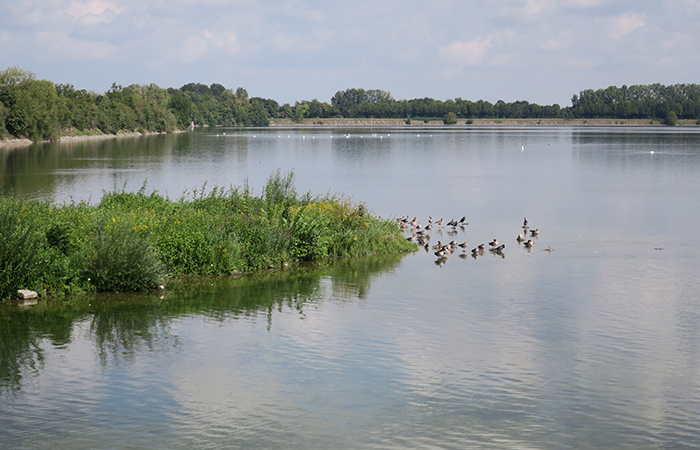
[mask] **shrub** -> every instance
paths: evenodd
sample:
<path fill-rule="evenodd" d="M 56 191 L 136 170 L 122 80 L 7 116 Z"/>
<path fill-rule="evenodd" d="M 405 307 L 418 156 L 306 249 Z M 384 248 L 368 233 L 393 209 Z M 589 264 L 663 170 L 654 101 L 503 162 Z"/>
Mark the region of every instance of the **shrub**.
<path fill-rule="evenodd" d="M 453 125 L 457 123 L 458 119 L 457 120 L 457 115 L 453 112 L 448 112 L 445 116 L 442 122 L 446 125 Z"/>
<path fill-rule="evenodd" d="M 29 287 L 40 267 L 43 241 L 43 236 L 37 229 L 36 224 L 29 215 L 22 201 L 15 199 L 0 199 L 0 229 L 2 233 L 0 240 L 0 301 L 12 297 L 16 294 L 17 289 Z"/>
<path fill-rule="evenodd" d="M 141 234 L 126 222 L 118 222 L 114 219 L 106 220 L 96 229 L 92 240 L 86 244 L 83 255 L 84 265 L 84 274 L 97 291 L 133 291 L 151 289 L 164 281 L 165 275 L 165 268 L 158 253 L 146 235 Z"/>
<path fill-rule="evenodd" d="M 668 126 L 674 126 L 678 125 L 678 119 L 677 114 L 673 111 L 669 111 L 666 116 L 664 120 L 664 124 Z"/>

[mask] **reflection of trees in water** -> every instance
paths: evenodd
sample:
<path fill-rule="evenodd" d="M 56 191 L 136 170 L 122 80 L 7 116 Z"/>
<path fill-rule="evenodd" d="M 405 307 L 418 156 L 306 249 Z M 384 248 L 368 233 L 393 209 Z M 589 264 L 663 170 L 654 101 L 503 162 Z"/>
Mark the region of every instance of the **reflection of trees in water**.
<path fill-rule="evenodd" d="M 45 304 L 38 304 L 30 310 L 19 309 L 4 307 L 0 308 L 0 390 L 5 389 L 16 390 L 20 388 L 22 379 L 24 374 L 38 374 L 43 365 L 45 355 L 41 345 L 46 340 L 58 347 L 70 344 L 73 324 L 84 316 L 84 313 L 74 314 L 69 310 L 54 315 Z"/>
<path fill-rule="evenodd" d="M 351 258 L 311 263 L 283 270 L 261 271 L 237 278 L 205 278 L 176 281 L 164 293 L 134 294 L 104 294 L 73 297 L 42 302 L 30 308 L 23 308 L 13 304 L 0 306 L 0 390 L 21 390 L 23 376 L 38 375 L 43 368 L 45 351 L 41 346 L 67 347 L 75 340 L 76 325 L 87 323 L 90 337 L 94 339 L 101 364 L 131 360 L 144 351 L 159 351 L 165 349 L 180 349 L 179 337 L 171 332 L 172 320 L 185 315 L 197 315 L 220 321 L 241 318 L 254 318 L 264 313 L 267 319 L 267 328 L 271 328 L 274 311 L 283 312 L 285 307 L 297 312 L 303 319 L 305 305 L 329 299 L 333 301 L 352 301 L 366 298 L 373 278 L 396 268 L 404 254 L 365 258 Z"/>

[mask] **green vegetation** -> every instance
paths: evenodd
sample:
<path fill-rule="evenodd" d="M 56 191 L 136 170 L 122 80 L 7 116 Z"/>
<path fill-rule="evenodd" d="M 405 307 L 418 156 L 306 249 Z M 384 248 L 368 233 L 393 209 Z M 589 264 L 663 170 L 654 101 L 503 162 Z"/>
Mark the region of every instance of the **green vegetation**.
<path fill-rule="evenodd" d="M 664 124 L 668 126 L 676 126 L 678 123 L 678 118 L 677 114 L 673 111 L 669 111 L 666 115 L 666 116 L 664 120 Z"/>
<path fill-rule="evenodd" d="M 456 114 L 453 112 L 448 112 L 445 116 L 442 122 L 446 125 L 452 125 L 456 124 L 458 120 Z"/>
<path fill-rule="evenodd" d="M 36 140 L 54 140 L 63 135 L 72 135 L 129 132 L 169 132 L 194 125 L 268 127 L 271 119 L 288 119 L 301 124 L 307 119 L 354 118 L 387 118 L 404 119 L 408 125 L 412 120 L 441 120 L 447 124 L 476 119 L 595 119 L 599 118 L 622 119 L 649 119 L 663 122 L 671 111 L 680 119 L 700 120 L 700 85 L 695 84 L 614 86 L 596 90 L 584 90 L 572 96 L 572 106 L 540 105 L 523 101 L 507 102 L 500 100 L 493 104 L 485 100 L 471 101 L 458 98 L 442 101 L 429 98 L 395 100 L 387 90 L 349 88 L 335 93 L 329 103 L 315 99 L 281 105 L 275 100 L 249 96 L 245 88 L 239 87 L 234 91 L 216 83 L 209 86 L 198 83 L 189 83 L 179 88 L 163 89 L 154 84 L 122 86 L 115 83 L 103 94 L 79 90 L 68 84 L 55 85 L 50 81 L 36 80 L 34 74 L 15 66 L 0 72 L 0 139 L 14 137 Z"/>
<path fill-rule="evenodd" d="M 330 257 L 363 256 L 416 250 L 416 246 L 402 237 L 394 222 L 375 218 L 367 212 L 364 205 L 344 197 L 299 195 L 294 188 L 294 174 L 277 172 L 270 176 L 260 196 L 254 196 L 249 187 L 202 189 L 173 202 L 155 192 L 146 195 L 145 186 L 138 192 L 106 192 L 98 205 L 92 206 L 84 202 L 60 205 L 9 198 L 0 198 L 0 225 L 4 231 L 0 246 L 0 299 L 6 299 L 22 288 L 33 289 L 45 295 L 98 291 L 132 291 L 152 289 L 169 277 L 193 275 L 219 275 L 270 267 L 279 267 L 293 262 L 318 260 Z"/>

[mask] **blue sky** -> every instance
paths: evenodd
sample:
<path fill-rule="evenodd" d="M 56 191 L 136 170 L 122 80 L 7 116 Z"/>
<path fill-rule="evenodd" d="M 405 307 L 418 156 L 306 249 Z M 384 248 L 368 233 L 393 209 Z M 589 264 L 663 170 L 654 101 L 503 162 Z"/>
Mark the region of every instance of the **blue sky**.
<path fill-rule="evenodd" d="M 541 104 L 569 105 L 572 95 L 584 89 L 604 88 L 610 85 L 700 83 L 700 0 L 647 1 L 643 0 L 505 0 L 501 1 L 385 0 L 343 2 L 307 0 L 0 0 L 0 70 L 16 65 L 33 72 L 40 78 L 102 93 L 114 82 L 121 85 L 154 83 L 162 87 L 179 87 L 188 82 L 219 83 L 229 88 L 245 87 L 251 96 L 270 97 L 282 103 L 314 99 L 327 102 L 336 91 L 353 87 L 389 90 L 396 99 L 430 97 L 442 100 L 459 97 L 470 100 L 505 101 L 525 100 Z"/>

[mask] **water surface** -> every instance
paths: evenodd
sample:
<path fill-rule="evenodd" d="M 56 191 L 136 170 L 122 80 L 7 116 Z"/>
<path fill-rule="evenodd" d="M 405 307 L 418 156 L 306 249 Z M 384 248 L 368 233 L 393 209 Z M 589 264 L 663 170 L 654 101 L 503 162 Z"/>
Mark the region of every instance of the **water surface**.
<path fill-rule="evenodd" d="M 80 297 L 28 306 L 10 305 L 0 309 L 0 448 L 539 448 L 699 448 L 700 443 L 700 287 L 697 226 L 700 207 L 700 134 L 693 129 L 625 128 L 521 128 L 317 129 L 200 130 L 182 135 L 39 146 L 2 152 L 0 167 L 2 191 L 61 202 L 82 199 L 97 202 L 103 189 L 138 189 L 144 184 L 174 198 L 203 185 L 241 185 L 246 181 L 258 191 L 271 171 L 295 169 L 298 191 L 345 193 L 383 217 L 408 215 L 422 220 L 467 216 L 468 227 L 432 231 L 431 243 L 467 240 L 472 247 L 495 238 L 507 245 L 501 255 L 488 250 L 476 258 L 456 252 L 441 266 L 430 252 L 318 264 L 235 279 L 216 279 L 174 284 L 162 295 Z M 541 232 L 530 252 L 515 241 L 524 217 Z"/>

